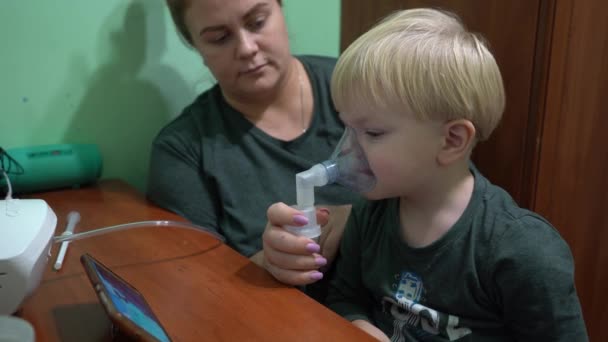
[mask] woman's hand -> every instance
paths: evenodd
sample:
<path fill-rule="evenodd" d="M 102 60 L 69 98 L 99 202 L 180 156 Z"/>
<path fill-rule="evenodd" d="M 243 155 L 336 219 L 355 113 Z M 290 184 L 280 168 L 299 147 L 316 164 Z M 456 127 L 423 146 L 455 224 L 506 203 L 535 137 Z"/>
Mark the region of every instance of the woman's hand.
<path fill-rule="evenodd" d="M 337 252 L 346 219 L 350 211 L 350 206 L 331 207 L 331 220 L 329 208 L 322 208 L 317 210 L 317 222 L 323 226 L 322 233 L 318 243 L 308 238 L 294 235 L 284 229 L 285 225 L 299 226 L 307 224 L 306 218 L 297 210 L 282 203 L 275 203 L 267 210 L 268 222 L 263 237 L 263 255 L 255 255 L 258 260 L 262 258 L 262 265 L 279 281 L 292 285 L 303 285 L 315 282 L 322 278 L 323 274 L 319 269 L 323 269 L 332 262 Z"/>
<path fill-rule="evenodd" d="M 274 203 L 267 211 L 268 222 L 263 237 L 263 266 L 278 280 L 289 285 L 303 285 L 312 283 L 322 278 L 323 274 L 317 270 L 328 261 L 319 254 L 321 250 L 320 245 L 308 238 L 292 234 L 284 229 L 284 225 L 301 226 L 307 223 L 306 218 L 297 210 L 282 203 Z M 318 223 L 322 225 L 327 222 L 327 218 L 322 215 L 318 215 Z"/>

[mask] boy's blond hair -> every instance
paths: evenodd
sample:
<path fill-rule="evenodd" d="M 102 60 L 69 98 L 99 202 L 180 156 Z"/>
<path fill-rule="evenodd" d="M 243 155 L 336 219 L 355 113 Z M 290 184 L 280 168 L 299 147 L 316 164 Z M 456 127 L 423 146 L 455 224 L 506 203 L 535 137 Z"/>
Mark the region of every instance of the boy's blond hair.
<path fill-rule="evenodd" d="M 467 119 L 475 126 L 478 140 L 486 140 L 499 122 L 505 106 L 505 98 L 502 78 L 496 62 L 481 38 L 467 31 L 455 15 L 432 9 L 413 9 L 400 11 L 388 16 L 350 45 L 338 60 L 331 82 L 332 97 L 339 111 L 348 111 L 362 106 L 393 110 L 408 105 L 419 119 L 444 120 Z"/>

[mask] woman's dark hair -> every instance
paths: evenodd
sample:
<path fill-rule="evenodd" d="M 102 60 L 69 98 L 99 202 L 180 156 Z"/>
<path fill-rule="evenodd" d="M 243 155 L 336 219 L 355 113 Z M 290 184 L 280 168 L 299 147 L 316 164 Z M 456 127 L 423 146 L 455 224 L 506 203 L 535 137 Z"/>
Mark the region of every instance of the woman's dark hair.
<path fill-rule="evenodd" d="M 177 29 L 183 38 L 191 45 L 193 45 L 193 41 L 192 37 L 189 32 L 185 23 L 185 12 L 190 4 L 190 0 L 166 0 L 167 5 L 169 9 L 173 20 L 175 24 Z M 282 6 L 282 0 L 277 0 L 280 6 Z"/>

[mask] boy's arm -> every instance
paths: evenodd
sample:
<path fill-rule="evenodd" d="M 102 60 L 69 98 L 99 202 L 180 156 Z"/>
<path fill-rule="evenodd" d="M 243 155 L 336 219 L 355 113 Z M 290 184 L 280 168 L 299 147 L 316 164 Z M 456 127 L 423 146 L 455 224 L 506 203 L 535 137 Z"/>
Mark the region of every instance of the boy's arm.
<path fill-rule="evenodd" d="M 381 330 L 369 322 L 365 320 L 359 320 L 354 320 L 352 323 L 356 326 L 370 335 L 376 339 L 380 341 L 386 342 L 390 341 L 389 337 Z"/>
<path fill-rule="evenodd" d="M 572 255 L 567 244 L 547 222 L 537 216 L 526 216 L 516 223 L 520 226 L 506 230 L 501 241 L 501 247 L 494 249 L 496 261 L 492 277 L 499 292 L 495 294 L 503 309 L 505 322 L 512 335 L 518 340 L 527 341 L 587 341 L 588 339 L 580 305 L 574 283 L 574 265 Z"/>
<path fill-rule="evenodd" d="M 332 264 L 336 257 L 348 218 L 352 209 L 352 205 L 332 205 L 334 206 L 325 205 L 320 207 L 329 214 L 327 223 L 322 225 L 322 235 L 320 236 L 319 243 L 321 250 L 320 254 L 327 259 L 326 269 Z"/>
<path fill-rule="evenodd" d="M 336 261 L 336 269 L 332 276 L 330 283 L 327 300 L 327 306 L 334 311 L 347 319 L 351 321 L 360 320 L 371 321 L 368 308 L 371 308 L 370 294 L 365 288 L 362 280 L 361 257 L 362 245 L 361 247 L 360 227 L 358 227 L 355 211 L 353 211 L 348 219 L 341 243 L 339 256 Z"/>

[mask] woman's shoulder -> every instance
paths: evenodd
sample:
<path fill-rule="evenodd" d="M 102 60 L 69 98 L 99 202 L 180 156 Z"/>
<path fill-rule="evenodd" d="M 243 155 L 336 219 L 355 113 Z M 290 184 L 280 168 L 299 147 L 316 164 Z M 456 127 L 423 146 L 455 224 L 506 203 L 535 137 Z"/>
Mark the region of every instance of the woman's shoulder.
<path fill-rule="evenodd" d="M 315 55 L 299 55 L 295 57 L 310 71 L 315 74 L 320 74 L 318 73 L 329 75 L 333 72 L 337 60 L 335 57 Z"/>
<path fill-rule="evenodd" d="M 164 137 L 175 135 L 181 135 L 200 130 L 201 127 L 209 127 L 209 124 L 204 122 L 204 121 L 217 116 L 211 114 L 211 112 L 218 111 L 219 103 L 218 94 L 220 97 L 218 84 L 206 90 L 196 97 L 194 101 L 182 109 L 181 113 L 166 124 L 161 130 L 157 136 L 156 140 L 162 139 Z"/>
<path fill-rule="evenodd" d="M 307 54 L 303 55 L 297 55 L 296 57 L 301 61 L 313 64 L 326 65 L 333 65 L 337 62 L 337 58 L 336 57 L 328 56 L 316 55 Z"/>

